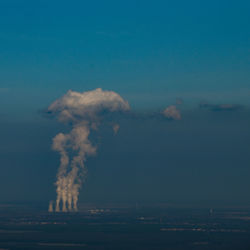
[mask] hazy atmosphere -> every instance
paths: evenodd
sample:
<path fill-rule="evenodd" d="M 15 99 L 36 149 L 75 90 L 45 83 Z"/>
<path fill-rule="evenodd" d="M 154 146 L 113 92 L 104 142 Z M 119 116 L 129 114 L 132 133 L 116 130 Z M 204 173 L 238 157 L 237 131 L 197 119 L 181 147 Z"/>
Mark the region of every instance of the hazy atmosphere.
<path fill-rule="evenodd" d="M 0 250 L 186 250 L 250 250 L 250 0 L 213 0 L 208 1 L 188 0 L 70 0 L 0 0 Z"/>
<path fill-rule="evenodd" d="M 48 112 L 50 105 L 64 96 L 70 90 L 79 93 L 90 91 L 112 91 L 119 96 L 120 107 L 115 114 L 112 104 L 103 105 L 104 98 L 98 104 L 98 108 L 91 111 L 95 115 L 101 111 L 100 107 L 111 110 L 112 115 L 105 111 L 99 120 L 90 115 L 92 127 L 86 127 L 90 132 L 89 139 L 96 150 L 95 155 L 88 155 L 84 161 L 87 171 L 85 180 L 80 189 L 79 202 L 162 202 L 186 206 L 250 206 L 250 200 L 250 86 L 249 59 L 250 43 L 249 16 L 250 6 L 249 1 L 210 1 L 206 3 L 199 1 L 26 1 L 2 0 L 0 4 L 0 115 L 0 202 L 48 202 L 56 199 L 56 185 L 60 154 L 53 149 L 53 138 L 60 133 L 68 134 L 75 125 L 75 120 L 61 122 Z M 82 116 L 81 122 L 88 118 Z M 126 110 L 125 115 L 119 112 Z"/>

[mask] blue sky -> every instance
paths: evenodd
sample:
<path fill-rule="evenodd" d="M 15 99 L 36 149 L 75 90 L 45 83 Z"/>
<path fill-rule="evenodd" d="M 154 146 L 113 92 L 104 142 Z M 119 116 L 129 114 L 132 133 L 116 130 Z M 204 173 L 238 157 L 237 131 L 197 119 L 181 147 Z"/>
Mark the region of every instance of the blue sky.
<path fill-rule="evenodd" d="M 97 156 L 88 160 L 89 175 L 80 200 L 151 200 L 181 202 L 186 201 L 205 201 L 217 204 L 224 201 L 245 205 L 250 205 L 249 158 L 250 53 L 250 1 L 213 0 L 209 1 L 180 0 L 172 1 L 151 1 L 143 0 L 111 1 L 19 0 L 0 0 L 0 168 L 0 201 L 23 200 L 47 200 L 55 198 L 54 182 L 59 162 L 59 156 L 51 150 L 52 138 L 61 131 L 66 132 L 68 128 L 42 116 L 39 112 L 70 89 L 81 92 L 98 88 L 116 91 L 129 102 L 134 110 L 157 111 L 175 102 L 176 98 L 182 98 L 184 103 L 180 107 L 182 114 L 182 121 L 167 122 L 152 119 L 121 121 L 121 128 L 117 136 L 113 137 L 110 130 L 102 128 L 95 142 L 99 145 Z M 212 104 L 239 104 L 245 107 L 235 111 L 217 111 L 197 107 L 202 100 Z"/>
<path fill-rule="evenodd" d="M 37 109 L 46 107 L 49 103 L 70 89 L 78 91 L 84 91 L 98 87 L 116 91 L 129 100 L 133 107 L 160 107 L 172 102 L 176 97 L 182 97 L 189 101 L 202 99 L 215 100 L 219 102 L 248 102 L 250 73 L 249 68 L 250 34 L 249 28 L 250 18 L 250 1 L 210 1 L 205 3 L 200 1 L 48 1 L 23 1 L 3 0 L 0 4 L 0 70 L 1 78 L 0 89 L 2 112 L 16 115 L 15 110 L 24 117 L 32 117 Z"/>

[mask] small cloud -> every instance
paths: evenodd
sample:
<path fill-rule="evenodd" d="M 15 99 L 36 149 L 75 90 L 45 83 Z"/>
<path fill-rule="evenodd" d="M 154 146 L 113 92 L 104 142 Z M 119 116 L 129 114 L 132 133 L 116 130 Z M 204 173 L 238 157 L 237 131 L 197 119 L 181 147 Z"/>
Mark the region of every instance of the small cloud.
<path fill-rule="evenodd" d="M 211 104 L 204 102 L 200 103 L 200 108 L 206 108 L 212 111 L 236 111 L 242 108 L 242 106 L 241 105 L 233 104 Z"/>
<path fill-rule="evenodd" d="M 180 112 L 176 107 L 175 105 L 171 105 L 169 106 L 162 112 L 165 117 L 169 119 L 176 120 L 181 120 L 181 116 Z"/>
<path fill-rule="evenodd" d="M 115 124 L 113 125 L 113 129 L 115 136 L 117 134 L 120 128 L 120 125 L 119 124 Z"/>

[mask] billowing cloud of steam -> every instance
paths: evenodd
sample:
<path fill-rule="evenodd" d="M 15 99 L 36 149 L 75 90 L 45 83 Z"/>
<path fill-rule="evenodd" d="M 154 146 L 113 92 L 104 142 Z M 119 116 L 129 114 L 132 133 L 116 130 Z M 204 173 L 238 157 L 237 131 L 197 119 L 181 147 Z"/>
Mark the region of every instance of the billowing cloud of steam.
<path fill-rule="evenodd" d="M 176 120 L 181 120 L 181 114 L 180 112 L 175 105 L 171 105 L 169 106 L 162 112 L 165 117 L 169 119 Z"/>
<path fill-rule="evenodd" d="M 89 139 L 89 135 L 92 129 L 97 129 L 99 124 L 101 121 L 100 117 L 107 112 L 117 112 L 126 111 L 130 109 L 128 102 L 123 99 L 120 95 L 112 91 L 104 91 L 100 88 L 95 90 L 81 93 L 70 90 L 62 97 L 51 104 L 47 112 L 57 117 L 59 121 L 72 123 L 72 129 L 68 134 L 60 133 L 53 138 L 53 143 L 52 148 L 60 153 L 60 164 L 57 175 L 56 186 L 57 197 L 55 210 L 60 212 L 60 205 L 62 201 L 62 211 L 66 211 L 77 210 L 77 206 L 79 191 L 87 171 L 85 165 L 86 157 L 96 154 L 96 147 L 92 145 Z M 113 126 L 114 133 L 118 133 L 119 125 L 117 124 Z"/>

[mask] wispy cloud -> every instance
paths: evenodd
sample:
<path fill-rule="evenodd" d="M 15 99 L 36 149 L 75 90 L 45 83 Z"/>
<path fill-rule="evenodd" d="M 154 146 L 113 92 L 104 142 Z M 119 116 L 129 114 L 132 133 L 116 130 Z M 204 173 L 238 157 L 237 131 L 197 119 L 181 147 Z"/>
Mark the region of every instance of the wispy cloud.
<path fill-rule="evenodd" d="M 199 108 L 206 108 L 212 111 L 236 111 L 242 109 L 243 107 L 242 105 L 234 104 L 211 104 L 202 102 L 199 106 L 201 107 Z"/>
<path fill-rule="evenodd" d="M 10 91 L 10 88 L 0 88 L 0 93 L 5 93 Z"/>

